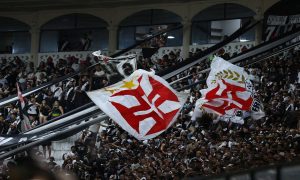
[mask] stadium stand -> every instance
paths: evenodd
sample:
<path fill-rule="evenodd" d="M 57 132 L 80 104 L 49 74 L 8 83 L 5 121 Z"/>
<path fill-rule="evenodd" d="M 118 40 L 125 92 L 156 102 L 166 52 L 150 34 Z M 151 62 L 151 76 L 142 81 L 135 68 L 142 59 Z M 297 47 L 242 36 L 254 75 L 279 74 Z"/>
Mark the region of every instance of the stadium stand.
<path fill-rule="evenodd" d="M 205 80 L 208 75 L 209 71 L 204 72 L 209 66 L 212 61 L 208 58 L 177 74 L 168 80 L 173 88 L 190 94 L 177 120 L 169 129 L 157 137 L 149 140 L 139 141 L 125 131 L 111 119 L 107 118 L 98 125 L 87 128 L 71 138 L 57 142 L 46 141 L 40 144 L 43 148 L 38 146 L 1 161 L 1 179 L 23 179 L 17 173 L 27 170 L 23 178 L 45 177 L 55 179 L 54 175 L 60 175 L 62 179 L 180 179 L 296 179 L 300 177 L 298 164 L 300 152 L 300 56 L 299 45 L 277 53 L 275 50 L 266 53 L 276 54 L 266 58 L 258 57 L 237 62 L 239 66 L 243 66 L 247 72 L 263 105 L 266 116 L 258 120 L 247 117 L 244 124 L 222 121 L 215 116 L 203 113 L 200 118 L 192 118 L 196 102 L 201 96 L 200 90 L 206 88 Z M 109 65 L 101 63 L 99 59 L 88 54 L 80 56 L 81 51 L 95 50 L 91 33 L 102 32 L 107 23 L 91 18 L 91 22 L 97 22 L 101 25 L 95 27 L 88 24 L 80 24 L 87 20 L 87 16 L 76 15 L 64 16 L 65 20 L 74 18 L 77 23 L 76 28 L 84 27 L 90 30 L 91 34 L 85 33 L 83 38 L 81 30 L 68 36 L 68 27 L 61 33 L 63 37 L 58 46 L 57 57 L 48 55 L 37 60 L 37 54 L 33 55 L 33 61 L 28 61 L 27 56 L 11 58 L 2 58 L 0 64 L 1 69 L 0 78 L 0 102 L 3 102 L 17 94 L 16 82 L 22 92 L 28 92 L 32 89 L 68 76 L 72 76 L 25 97 L 26 104 L 24 109 L 20 111 L 21 101 L 11 102 L 0 108 L 0 131 L 1 137 L 15 137 L 28 131 L 58 121 L 67 114 L 91 102 L 85 92 L 102 88 L 114 83 Z M 171 31 L 153 38 L 151 33 L 141 36 L 142 29 L 135 33 L 142 39 L 134 39 L 134 43 L 142 41 L 145 37 L 153 40 L 146 40 L 136 49 L 128 49 L 127 55 L 133 52 L 137 55 L 138 68 L 147 70 L 153 69 L 157 72 L 175 71 L 178 66 L 203 57 L 211 45 L 199 46 L 192 48 L 186 48 L 186 33 L 182 31 L 187 25 L 183 23 L 183 28 L 179 30 L 184 34 L 182 42 L 172 42 L 170 37 L 181 33 Z M 222 57 L 227 60 L 234 59 L 238 54 L 242 54 L 252 47 L 252 44 L 245 45 L 241 42 L 235 42 L 222 47 L 211 53 Z M 137 19 L 130 17 L 120 22 L 120 36 L 119 47 L 125 47 L 126 43 L 133 41 L 123 35 L 132 26 L 141 26 Z M 204 41 L 216 44 L 231 37 L 220 37 L 218 28 L 210 27 L 211 37 Z M 41 36 L 45 38 L 61 20 L 55 19 L 43 25 Z M 109 38 L 106 43 L 109 48 L 105 55 L 111 54 L 117 49 L 111 33 L 116 34 L 116 30 L 109 27 Z M 208 22 L 201 21 L 208 11 L 204 11 L 195 17 L 193 26 L 201 27 Z M 144 57 L 141 48 L 159 48 L 157 53 L 150 57 Z M 147 10 L 138 15 L 152 13 L 152 20 L 156 21 L 162 11 L 156 11 L 148 12 Z M 225 14 L 228 7 L 239 9 L 232 4 L 222 4 Z M 166 20 L 171 24 L 180 22 L 176 16 Z M 62 51 L 77 51 L 69 56 L 61 56 Z M 289 46 L 300 41 L 294 39 L 281 46 Z M 29 118 L 25 126 L 22 120 L 23 112 Z M 174 47 L 163 48 L 169 43 L 174 46 L 181 43 L 182 48 Z M 42 41 L 43 50 L 53 47 Z M 241 14 L 241 19 L 254 14 Z M 189 32 L 187 36 L 195 36 L 194 32 Z M 266 18 L 273 14 L 267 11 Z M 204 40 L 199 37 L 195 37 L 199 42 Z M 271 43 L 273 37 L 266 37 Z M 29 163 L 35 164 L 30 167 L 26 167 Z M 240 39 L 246 37 L 244 32 Z M 79 5 L 76 0 L 74 6 Z M 226 21 L 232 17 L 225 17 Z M 162 29 L 155 26 L 151 28 Z M 64 135 L 61 139 L 67 139 Z M 37 159 L 41 164 L 36 163 Z"/>

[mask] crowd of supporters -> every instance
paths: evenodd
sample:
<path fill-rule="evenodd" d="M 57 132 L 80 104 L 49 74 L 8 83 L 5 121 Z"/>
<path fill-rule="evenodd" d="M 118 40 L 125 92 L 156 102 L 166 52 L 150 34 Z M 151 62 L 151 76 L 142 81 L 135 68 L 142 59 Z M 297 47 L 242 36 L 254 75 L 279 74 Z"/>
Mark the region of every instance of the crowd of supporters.
<path fill-rule="evenodd" d="M 247 70 L 264 105 L 266 117 L 256 121 L 250 118 L 245 119 L 245 125 L 223 122 L 208 114 L 204 114 L 201 118 L 191 121 L 191 115 L 196 101 L 201 95 L 198 91 L 206 86 L 200 84 L 189 89 L 190 95 L 178 120 L 171 128 L 156 138 L 139 142 L 109 120 L 106 130 L 98 134 L 97 142 L 83 139 L 78 140 L 72 148 L 72 153 L 65 155 L 62 168 L 73 171 L 77 176 L 82 178 L 86 175 L 92 178 L 101 179 L 179 179 L 185 176 L 200 175 L 209 175 L 252 168 L 266 165 L 299 160 L 300 150 L 300 130 L 298 124 L 300 104 L 299 99 L 299 62 L 300 55 L 299 51 L 292 51 L 284 56 L 276 56 L 260 63 L 247 66 Z M 192 69 L 192 76 L 187 80 L 179 82 L 176 86 L 181 87 L 198 82 L 206 76 L 197 72 L 207 67 L 208 63 L 203 62 Z M 84 136 L 93 137 L 92 132 L 85 132 Z M 173 78 L 173 81 L 188 74 L 183 73 L 178 77 Z"/>
<path fill-rule="evenodd" d="M 86 95 L 85 91 L 99 89 L 115 82 L 122 78 L 117 74 L 114 66 L 110 64 L 100 64 L 92 68 L 62 82 L 53 85 L 35 94 L 26 97 L 26 106 L 21 112 L 28 116 L 30 122 L 20 121 L 20 111 L 18 103 L 14 102 L 0 108 L 0 133 L 12 135 L 26 131 L 50 120 L 85 104 L 90 101 Z M 21 91 L 25 91 L 45 83 L 53 81 L 62 76 L 71 74 L 75 72 L 81 71 L 94 64 L 99 62 L 97 57 L 92 58 L 88 56 L 86 59 L 78 59 L 74 57 L 69 57 L 66 59 L 60 59 L 55 62 L 50 56 L 46 62 L 41 61 L 37 68 L 34 68 L 34 64 L 32 62 L 26 63 L 17 57 L 10 62 L 3 58 L 0 62 L 1 71 L 0 74 L 0 99 L 6 98 L 17 93 L 16 83 L 18 83 Z M 150 59 L 139 56 L 137 61 L 139 68 L 146 69 L 152 68 L 156 70 L 160 70 L 160 64 L 157 64 Z M 170 52 L 169 54 L 163 56 L 160 60 L 166 65 L 171 66 L 170 62 L 176 62 L 179 57 L 179 52 L 176 57 L 174 52 Z"/>
<path fill-rule="evenodd" d="M 174 89 L 180 89 L 188 85 L 194 85 L 189 89 L 183 91 L 191 93 L 178 119 L 167 131 L 154 139 L 143 141 L 138 141 L 111 121 L 107 120 L 105 130 L 98 134 L 90 131 L 84 131 L 80 137 L 71 148 L 69 153 L 63 154 L 64 163 L 60 166 L 55 163 L 53 158 L 49 158 L 49 162 L 43 165 L 55 172 L 66 171 L 70 174 L 74 174 L 80 179 L 179 179 L 185 176 L 218 174 L 224 172 L 247 169 L 264 165 L 296 160 L 300 157 L 300 130 L 298 124 L 300 105 L 299 99 L 300 79 L 300 51 L 291 51 L 281 56 L 273 57 L 261 62 L 245 66 L 264 106 L 266 116 L 260 120 L 254 120 L 248 117 L 243 125 L 220 121 L 214 116 L 205 113 L 201 118 L 190 120 L 195 107 L 195 101 L 202 96 L 198 91 L 206 87 L 204 83 L 194 84 L 206 78 L 207 74 L 198 73 L 209 66 L 209 61 L 202 62 L 177 76 L 172 78 L 172 82 L 184 76 L 192 75 L 188 78 L 173 84 Z M 83 73 L 65 82 L 51 87 L 38 94 L 28 100 L 31 105 L 27 112 L 30 117 L 32 127 L 81 105 L 85 104 L 88 100 L 84 92 L 88 90 L 100 88 L 112 83 L 112 77 L 109 73 L 109 67 L 98 65 L 91 71 Z M 42 63 L 35 72 L 31 63 L 26 66 L 19 63 L 2 62 L 7 68 L 1 71 L 0 82 L 0 94 L 3 98 L 15 93 L 15 82 L 19 82 L 23 90 L 78 70 L 93 63 L 91 59 L 80 62 L 76 59 L 71 58 L 66 60 L 60 59 L 56 65 L 49 59 L 47 63 Z M 139 57 L 139 63 L 142 68 L 155 68 L 161 70 L 180 62 L 179 53 L 173 52 L 156 61 Z M 19 133 L 18 129 L 13 131 L 12 125 L 18 115 L 18 110 L 13 104 L 3 109 L 0 117 L 2 133 Z M 4 169 L 9 167 L 3 165 Z"/>

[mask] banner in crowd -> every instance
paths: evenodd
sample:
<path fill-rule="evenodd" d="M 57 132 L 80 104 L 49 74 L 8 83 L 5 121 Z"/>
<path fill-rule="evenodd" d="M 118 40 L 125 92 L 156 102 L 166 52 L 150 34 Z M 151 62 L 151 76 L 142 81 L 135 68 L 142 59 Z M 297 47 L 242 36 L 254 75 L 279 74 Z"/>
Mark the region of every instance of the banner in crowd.
<path fill-rule="evenodd" d="M 97 57 L 98 57 L 99 60 L 106 62 L 119 62 L 123 60 L 135 58 L 137 56 L 134 54 L 132 54 L 121 56 L 116 57 L 112 58 L 114 57 L 109 57 L 102 54 L 101 50 L 97 50 L 99 51 L 94 51 L 92 54 Z"/>
<path fill-rule="evenodd" d="M 298 15 L 284 16 L 271 15 L 267 16 L 267 20 L 265 29 L 264 34 L 265 41 L 267 41 L 286 33 L 296 28 L 300 27 L 300 14 L 296 14 Z"/>
<path fill-rule="evenodd" d="M 127 77 L 134 72 L 137 68 L 136 55 L 130 54 L 132 55 L 121 56 L 114 58 L 109 57 L 102 55 L 100 50 L 99 50 L 92 53 L 95 57 L 96 56 L 106 64 L 109 63 L 111 63 L 116 66 L 117 71 L 124 77 Z"/>
<path fill-rule="evenodd" d="M 118 71 L 123 77 L 127 77 L 131 75 L 137 68 L 136 58 L 134 57 L 135 58 L 127 59 L 122 61 L 116 65 Z"/>
<path fill-rule="evenodd" d="M 87 93 L 91 100 L 105 113 L 114 121 L 130 134 L 139 140 L 143 140 L 153 138 L 162 133 L 174 123 L 187 97 L 187 95 L 183 93 L 179 93 L 174 90 L 170 86 L 165 80 L 158 76 L 154 75 L 154 72 L 148 72 L 144 70 L 137 70 L 124 80 L 106 88 L 94 91 L 88 92 Z"/>
<path fill-rule="evenodd" d="M 209 113 L 214 113 L 220 116 L 221 120 L 244 124 L 243 118 L 246 114 L 246 112 L 252 112 L 249 114 L 252 114 L 254 119 L 258 119 L 264 116 L 264 114 L 262 111 L 262 107 L 258 99 L 257 99 L 255 91 L 251 82 L 248 78 L 248 74 L 244 70 L 244 68 L 234 65 L 226 61 L 219 57 L 215 57 L 211 64 L 211 70 L 206 82 L 207 82 L 207 89 L 201 89 L 202 98 L 198 99 L 195 107 L 199 107 Z"/>
<path fill-rule="evenodd" d="M 300 27 L 300 14 L 299 5 L 298 7 L 299 1 L 297 0 L 290 0 L 288 1 L 280 1 L 275 4 L 265 12 L 264 17 L 264 40 L 267 41 L 279 36 L 299 27 Z"/>

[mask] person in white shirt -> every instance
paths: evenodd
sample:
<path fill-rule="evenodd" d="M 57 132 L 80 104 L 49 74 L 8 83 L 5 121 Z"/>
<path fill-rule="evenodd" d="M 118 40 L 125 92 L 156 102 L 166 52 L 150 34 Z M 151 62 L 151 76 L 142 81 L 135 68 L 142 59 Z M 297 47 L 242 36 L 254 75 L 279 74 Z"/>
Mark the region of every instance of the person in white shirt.
<path fill-rule="evenodd" d="M 260 82 L 260 79 L 255 70 L 254 69 L 250 75 L 249 74 L 249 79 L 252 81 L 256 84 Z"/>
<path fill-rule="evenodd" d="M 95 71 L 94 76 L 99 77 L 104 77 L 105 75 L 105 73 L 102 69 L 100 65 L 98 65 L 95 67 Z"/>
<path fill-rule="evenodd" d="M 28 104 L 28 111 L 27 109 L 28 116 L 31 122 L 33 122 L 39 119 L 37 119 L 38 117 L 38 108 L 39 104 L 35 102 L 37 101 L 36 100 L 35 98 L 31 98 L 30 102 Z"/>
<path fill-rule="evenodd" d="M 93 75 L 92 82 L 93 84 L 92 85 L 93 89 L 98 89 L 103 87 L 104 85 L 103 80 L 106 79 L 107 79 L 107 77 L 105 71 L 100 67 L 102 66 L 98 65 L 95 67 L 95 71 Z"/>
<path fill-rule="evenodd" d="M 73 64 L 72 64 L 71 68 L 76 72 L 80 70 L 80 67 L 78 63 L 78 59 L 75 59 Z"/>

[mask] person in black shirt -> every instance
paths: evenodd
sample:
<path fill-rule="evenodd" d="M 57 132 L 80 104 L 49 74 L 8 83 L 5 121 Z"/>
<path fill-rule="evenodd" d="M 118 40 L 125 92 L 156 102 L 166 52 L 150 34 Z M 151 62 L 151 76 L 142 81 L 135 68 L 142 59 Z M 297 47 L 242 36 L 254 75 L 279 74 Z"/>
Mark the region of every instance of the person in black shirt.
<path fill-rule="evenodd" d="M 39 107 L 39 113 L 40 111 L 39 118 L 40 124 L 42 124 L 46 123 L 50 112 L 51 112 L 51 108 L 46 104 L 46 100 L 43 100 L 41 105 Z"/>
<path fill-rule="evenodd" d="M 52 108 L 51 114 L 51 118 L 55 118 L 61 116 L 63 113 L 64 115 L 64 112 L 62 106 L 60 106 L 59 101 L 55 101 Z"/>
<path fill-rule="evenodd" d="M 88 150 L 88 148 L 84 143 L 77 141 L 75 144 L 76 151 L 78 155 L 79 158 L 82 159 L 83 159 L 86 154 L 87 154 Z"/>

